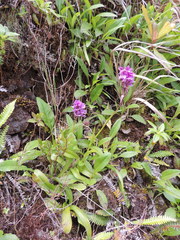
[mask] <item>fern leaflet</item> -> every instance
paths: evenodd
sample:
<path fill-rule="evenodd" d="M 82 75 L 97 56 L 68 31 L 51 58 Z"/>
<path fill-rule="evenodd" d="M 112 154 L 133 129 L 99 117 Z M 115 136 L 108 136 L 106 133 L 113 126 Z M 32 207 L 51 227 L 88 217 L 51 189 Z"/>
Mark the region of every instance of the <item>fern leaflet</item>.
<path fill-rule="evenodd" d="M 177 222 L 177 219 L 173 218 L 170 217 L 165 215 L 166 216 L 161 216 L 153 217 L 148 219 L 144 219 L 135 221 L 133 221 L 134 224 L 143 225 L 160 225 L 171 222 Z"/>
<path fill-rule="evenodd" d="M 87 216 L 89 220 L 90 221 L 96 224 L 97 225 L 102 226 L 106 226 L 109 220 L 109 218 L 107 217 L 102 216 L 92 213 L 86 212 Z"/>
<path fill-rule="evenodd" d="M 5 140 L 6 134 L 8 130 L 9 126 L 6 126 L 2 131 L 0 134 L 0 153 L 1 153 L 5 146 Z"/>
<path fill-rule="evenodd" d="M 3 124 L 6 123 L 6 122 L 12 113 L 14 109 L 16 100 L 14 100 L 14 101 L 5 106 L 5 109 L 4 107 L 3 111 L 0 115 L 0 126 L 1 128 Z"/>
<path fill-rule="evenodd" d="M 159 152 L 155 152 L 149 155 L 149 157 L 156 158 L 161 158 L 175 155 L 171 152 L 169 151 L 157 151 Z"/>

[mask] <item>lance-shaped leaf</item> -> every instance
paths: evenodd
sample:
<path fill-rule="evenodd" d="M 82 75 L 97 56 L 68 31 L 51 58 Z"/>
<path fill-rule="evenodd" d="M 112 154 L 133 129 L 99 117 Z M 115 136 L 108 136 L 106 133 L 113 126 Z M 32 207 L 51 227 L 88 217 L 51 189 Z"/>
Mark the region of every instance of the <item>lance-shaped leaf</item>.
<path fill-rule="evenodd" d="M 117 120 L 116 121 L 110 131 L 109 135 L 111 138 L 115 137 L 119 130 L 121 126 L 122 120 L 121 118 Z"/>
<path fill-rule="evenodd" d="M 17 161 L 11 160 L 6 160 L 2 162 L 0 162 L 0 170 L 1 172 L 14 171 L 18 171 L 22 170 L 26 171 L 30 170 L 28 171 L 32 171 L 32 169 L 30 168 L 25 167 L 27 166 L 19 165 L 19 163 Z"/>
<path fill-rule="evenodd" d="M 160 30 L 158 35 L 158 39 L 159 39 L 169 33 L 175 26 L 175 24 L 173 23 L 171 23 L 167 21 Z"/>
<path fill-rule="evenodd" d="M 149 20 L 148 12 L 144 5 L 142 7 L 142 11 L 145 19 L 147 23 L 149 31 L 151 37 L 152 39 L 152 23 L 150 19 Z"/>
<path fill-rule="evenodd" d="M 70 207 L 68 207 L 64 209 L 62 213 L 62 228 L 65 234 L 66 232 L 66 234 L 70 233 L 70 232 L 72 228 L 72 220 L 70 211 Z"/>
<path fill-rule="evenodd" d="M 98 199 L 101 205 L 104 209 L 107 209 L 108 205 L 108 201 L 106 196 L 103 191 L 99 190 L 96 190 L 96 193 L 98 197 Z"/>
<path fill-rule="evenodd" d="M 42 116 L 42 120 L 43 120 L 47 127 L 49 127 L 49 128 L 52 132 L 55 123 L 55 119 L 54 114 L 52 110 L 50 105 L 45 102 L 45 101 L 38 97 L 36 99 L 39 110 L 39 112 L 40 112 Z"/>
<path fill-rule="evenodd" d="M 78 219 L 79 224 L 81 224 L 86 230 L 88 239 L 90 239 L 92 235 L 92 231 L 90 223 L 86 214 L 83 210 L 76 206 L 73 205 L 69 208 L 73 211 L 74 211 Z"/>
<path fill-rule="evenodd" d="M 36 169 L 35 171 L 34 169 L 34 173 L 32 177 L 33 180 L 38 183 L 39 186 L 45 191 L 49 193 L 54 192 L 54 191 L 56 187 L 56 186 L 50 183 L 49 180 L 44 173 L 43 174 L 40 170 Z"/>
<path fill-rule="evenodd" d="M 112 232 L 102 232 L 100 233 L 96 235 L 95 235 L 93 239 L 96 240 L 108 240 L 112 238 L 110 237 L 112 237 L 114 233 Z"/>

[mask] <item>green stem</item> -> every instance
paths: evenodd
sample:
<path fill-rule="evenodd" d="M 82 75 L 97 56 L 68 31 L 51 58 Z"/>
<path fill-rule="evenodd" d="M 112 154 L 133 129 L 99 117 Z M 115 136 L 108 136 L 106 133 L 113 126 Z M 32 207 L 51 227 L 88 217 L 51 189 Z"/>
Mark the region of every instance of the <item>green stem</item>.
<path fill-rule="evenodd" d="M 68 159 L 65 165 L 60 173 L 58 177 L 64 176 L 63 175 L 70 167 L 73 161 L 73 159 Z"/>
<path fill-rule="evenodd" d="M 118 111 L 117 109 L 111 116 L 110 114 L 110 116 L 105 122 L 102 127 L 95 136 L 96 139 L 102 131 L 110 120 Z"/>

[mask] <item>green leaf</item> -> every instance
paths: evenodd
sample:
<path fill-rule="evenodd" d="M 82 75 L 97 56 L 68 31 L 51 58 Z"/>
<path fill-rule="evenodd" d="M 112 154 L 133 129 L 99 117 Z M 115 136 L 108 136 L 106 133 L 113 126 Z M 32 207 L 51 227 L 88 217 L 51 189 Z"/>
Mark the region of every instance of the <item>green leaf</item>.
<path fill-rule="evenodd" d="M 117 120 L 116 121 L 110 131 L 109 136 L 112 138 L 116 136 L 121 126 L 122 120 L 121 118 Z"/>
<path fill-rule="evenodd" d="M 102 84 L 97 84 L 93 90 L 91 91 L 90 95 L 91 103 L 95 102 L 102 92 L 104 85 Z"/>
<path fill-rule="evenodd" d="M 6 142 L 6 135 L 8 131 L 9 127 L 7 124 L 2 131 L 0 133 L 0 155 L 3 150 L 4 150 Z"/>
<path fill-rule="evenodd" d="M 83 15 L 90 11 L 90 12 L 95 9 L 100 8 L 105 6 L 102 4 L 95 4 L 89 7 L 89 8 L 82 12 L 84 13 L 81 14 L 81 19 Z"/>
<path fill-rule="evenodd" d="M 71 207 L 70 205 L 70 209 L 75 212 L 76 215 L 78 219 L 79 224 L 81 224 L 86 230 L 88 238 L 91 238 L 92 234 L 92 231 L 90 223 L 86 214 L 83 210 L 76 206 L 72 205 Z"/>
<path fill-rule="evenodd" d="M 118 170 L 113 166 L 109 165 L 108 167 L 114 171 L 117 175 L 119 180 L 119 186 L 121 191 L 124 192 L 125 191 L 124 188 L 123 177 L 124 179 L 127 175 L 127 170 L 125 169 L 121 169 L 120 171 Z"/>
<path fill-rule="evenodd" d="M 165 212 L 165 215 L 173 218 L 176 218 L 176 210 L 173 208 L 172 207 L 168 208 Z"/>
<path fill-rule="evenodd" d="M 180 178 L 180 170 L 176 169 L 168 169 L 164 171 L 163 171 L 161 175 L 161 180 L 168 180 L 175 177 L 179 176 Z"/>
<path fill-rule="evenodd" d="M 168 151 L 159 151 L 149 154 L 149 157 L 154 158 L 161 158 L 169 156 L 174 156 L 174 154 L 172 152 Z"/>
<path fill-rule="evenodd" d="M 95 158 L 95 161 L 94 168 L 96 172 L 99 172 L 105 168 L 108 164 L 111 159 L 111 153 L 108 152 L 104 153 L 104 154 L 100 156 Z"/>
<path fill-rule="evenodd" d="M 159 165 L 165 166 L 168 167 L 170 166 L 162 160 L 156 159 L 154 159 L 153 162 Z"/>
<path fill-rule="evenodd" d="M 5 234 L 1 236 L 0 235 L 0 240 L 19 240 L 19 239 L 16 235 L 12 234 Z"/>
<path fill-rule="evenodd" d="M 100 29 L 96 28 L 95 29 L 95 36 L 96 38 L 103 34 L 103 33 Z"/>
<path fill-rule="evenodd" d="M 66 232 L 66 234 L 70 233 L 70 232 L 72 228 L 72 220 L 70 211 L 70 207 L 66 207 L 62 212 L 62 216 L 61 214 L 62 220 L 62 228 L 65 234 Z"/>
<path fill-rule="evenodd" d="M 85 21 L 83 21 L 81 26 L 81 30 L 80 28 L 81 33 L 83 33 L 87 35 L 90 35 L 89 31 L 92 27 L 93 26 L 89 23 Z"/>
<path fill-rule="evenodd" d="M 15 107 L 16 100 L 14 100 L 14 101 L 5 106 L 5 108 L 4 108 L 2 113 L 0 115 L 0 129 L 5 122 L 6 124 L 6 122 L 12 113 Z"/>
<path fill-rule="evenodd" d="M 14 171 L 22 171 L 20 170 L 29 171 L 33 171 L 32 169 L 22 165 L 18 165 L 20 164 L 16 161 L 14 160 L 6 160 L 2 162 L 0 162 L 0 170 L 1 172 Z"/>
<path fill-rule="evenodd" d="M 76 184 L 72 184 L 69 186 L 70 188 L 75 190 L 82 191 L 86 189 L 86 185 L 85 185 L 82 183 L 78 183 Z"/>
<path fill-rule="evenodd" d="M 93 240 L 107 240 L 111 239 L 111 238 L 114 234 L 114 232 L 100 232 L 102 233 L 98 233 L 98 234 L 94 236 Z"/>
<path fill-rule="evenodd" d="M 141 164 L 143 167 L 146 173 L 150 175 L 151 176 L 153 176 L 149 163 L 145 162 L 142 162 Z"/>
<path fill-rule="evenodd" d="M 164 133 L 165 127 L 164 123 L 163 123 L 159 126 L 158 131 L 162 133 L 163 131 Z"/>
<path fill-rule="evenodd" d="M 140 19 L 138 18 L 142 18 L 140 17 L 143 15 L 140 14 L 136 15 L 130 18 L 129 21 L 125 23 L 125 25 L 123 29 L 124 32 L 129 32 L 130 30 L 133 26 L 133 24 L 134 24 Z"/>
<path fill-rule="evenodd" d="M 137 104 L 131 104 L 126 107 L 128 109 L 138 108 L 141 107 Z"/>
<path fill-rule="evenodd" d="M 109 145 L 110 142 L 112 138 L 111 137 L 108 137 L 101 139 L 98 144 L 98 146 L 105 145 L 103 144 Z"/>
<path fill-rule="evenodd" d="M 132 167 L 136 169 L 141 169 L 139 170 L 143 169 L 141 162 L 133 162 L 131 166 Z"/>
<path fill-rule="evenodd" d="M 73 193 L 71 189 L 69 189 L 71 188 L 67 186 L 67 184 L 65 184 L 66 186 L 65 187 L 65 194 L 66 202 L 69 202 L 70 205 L 73 201 Z"/>
<path fill-rule="evenodd" d="M 59 13 L 60 13 L 60 12 L 62 8 L 63 3 L 64 5 L 65 0 L 56 0 L 56 5 L 58 9 Z"/>
<path fill-rule="evenodd" d="M 125 158 L 130 158 L 136 156 L 138 153 L 135 151 L 125 151 L 127 152 L 123 152 L 120 156 L 120 157 Z"/>
<path fill-rule="evenodd" d="M 180 199 L 180 190 L 176 188 L 175 189 L 172 185 L 171 187 L 166 186 L 164 189 L 164 192 L 170 195 L 175 198 Z"/>
<path fill-rule="evenodd" d="M 107 211 L 103 210 L 97 210 L 96 213 L 98 215 L 108 217 L 111 215 L 114 215 L 114 212 L 110 209 L 105 210 Z"/>
<path fill-rule="evenodd" d="M 81 59 L 77 57 L 76 58 L 77 60 L 79 65 L 81 68 L 83 72 L 86 76 L 88 78 L 89 77 L 89 73 L 87 68 L 85 64 L 82 60 L 83 59 Z"/>
<path fill-rule="evenodd" d="M 55 122 L 55 117 L 53 112 L 49 104 L 48 104 L 43 100 L 41 98 L 37 97 L 36 99 L 39 110 L 40 114 L 41 112 L 42 118 L 42 119 L 46 125 L 46 127 L 47 125 L 52 132 Z"/>
<path fill-rule="evenodd" d="M 153 143 L 154 144 L 159 141 L 160 137 L 159 135 L 155 134 L 153 137 L 152 141 Z"/>
<path fill-rule="evenodd" d="M 67 114 L 66 115 L 66 121 L 69 127 L 70 127 L 74 126 L 74 122 L 72 118 Z"/>
<path fill-rule="evenodd" d="M 77 19 L 80 15 L 80 12 L 76 12 L 73 16 L 71 22 L 71 28 L 74 28 L 75 23 Z"/>
<path fill-rule="evenodd" d="M 78 154 L 76 154 L 73 150 L 67 149 L 64 154 L 64 156 L 68 158 L 73 159 L 79 160 L 79 158 Z"/>
<path fill-rule="evenodd" d="M 86 91 L 80 90 L 76 90 L 74 94 L 74 96 L 77 100 L 78 99 L 81 97 L 86 95 L 88 93 Z"/>
<path fill-rule="evenodd" d="M 96 193 L 98 197 L 98 199 L 101 205 L 104 209 L 107 209 L 108 205 L 108 201 L 106 196 L 103 191 L 99 190 L 96 190 Z"/>
<path fill-rule="evenodd" d="M 34 149 L 27 151 L 23 151 L 19 152 L 16 154 L 15 154 L 12 156 L 11 157 L 12 160 L 16 160 L 17 161 L 21 164 L 23 164 L 30 161 L 37 159 L 38 157 L 43 155 L 44 154 L 40 151 L 35 149 Z"/>
<path fill-rule="evenodd" d="M 176 111 L 173 117 L 174 118 L 176 118 L 179 114 L 180 116 L 180 102 L 177 107 Z"/>
<path fill-rule="evenodd" d="M 158 61 L 163 65 L 165 69 L 169 71 L 170 70 L 171 70 L 173 65 L 166 59 L 164 55 L 160 53 L 154 48 L 154 53 L 157 58 Z"/>
<path fill-rule="evenodd" d="M 106 17 L 117 17 L 117 15 L 113 13 L 109 12 L 105 12 L 101 13 L 95 16 Z"/>
<path fill-rule="evenodd" d="M 83 182 L 83 183 L 88 185 L 92 185 L 96 183 L 96 179 L 90 179 L 85 177 L 80 174 L 78 169 L 76 168 L 72 168 L 70 169 L 74 177 L 79 180 Z"/>
<path fill-rule="evenodd" d="M 83 0 L 86 8 L 89 9 L 91 6 L 90 2 L 88 1 L 90 0 Z"/>
<path fill-rule="evenodd" d="M 102 110 L 102 114 L 105 115 L 111 115 L 115 113 L 115 111 L 111 109 L 105 109 L 103 112 Z"/>
<path fill-rule="evenodd" d="M 145 120 L 141 115 L 136 114 L 131 116 L 134 120 L 135 120 L 141 123 L 146 125 L 146 121 Z"/>
<path fill-rule="evenodd" d="M 177 81 L 171 83 L 172 87 L 176 90 L 179 90 L 180 92 L 180 83 Z"/>
<path fill-rule="evenodd" d="M 180 190 L 174 187 L 173 186 L 173 185 L 168 183 L 168 186 L 165 180 L 158 180 L 155 182 L 158 187 L 160 187 L 158 186 L 162 187 L 163 193 L 168 200 L 169 200 L 170 197 L 174 203 L 175 202 L 173 198 L 180 199 Z"/>
<path fill-rule="evenodd" d="M 43 190 L 52 193 L 50 192 L 54 192 L 54 191 L 56 187 L 56 186 L 50 183 L 49 180 L 44 173 L 43 174 L 40 170 L 36 169 L 35 171 L 34 169 L 34 173 L 32 177 L 33 181 L 37 182 L 38 184 Z"/>
<path fill-rule="evenodd" d="M 141 225 L 160 225 L 170 222 L 177 222 L 177 219 L 169 217 L 170 216 L 156 216 L 158 217 L 154 217 L 147 219 L 143 219 L 131 222 L 134 224 Z"/>
<path fill-rule="evenodd" d="M 83 47 L 83 51 L 84 51 L 85 58 L 89 66 L 90 66 L 90 61 L 89 56 L 87 52 L 87 48 L 84 43 Z"/>
<path fill-rule="evenodd" d="M 176 223 L 175 225 L 174 223 L 175 227 L 173 227 L 173 224 L 171 228 L 169 225 L 168 230 L 164 231 L 163 230 L 163 235 L 168 236 L 180 236 L 180 230 L 176 228 Z"/>
<path fill-rule="evenodd" d="M 152 37 L 153 31 L 152 22 L 149 17 L 148 15 L 148 11 L 143 4 L 142 9 L 142 11 L 145 19 L 148 26 L 149 31 L 150 35 L 151 39 Z"/>
<path fill-rule="evenodd" d="M 77 183 L 77 179 L 70 173 L 68 173 L 64 176 L 60 177 L 55 177 L 54 179 L 59 183 L 62 185 L 63 185 L 67 186 L 67 184 L 68 182 L 68 185 L 71 184 L 75 183 L 76 181 Z"/>
<path fill-rule="evenodd" d="M 43 200 L 47 208 L 52 211 L 57 211 L 58 208 L 58 211 L 61 207 L 62 209 L 62 205 L 60 205 L 57 201 L 52 198 L 45 197 L 47 198 L 43 198 Z"/>
<path fill-rule="evenodd" d="M 124 26 L 125 25 L 123 25 L 127 18 L 126 17 L 122 17 L 124 18 L 114 20 L 114 19 L 108 21 L 106 25 L 106 30 L 104 31 L 106 31 L 102 37 L 102 39 L 106 39 L 120 28 Z"/>
<path fill-rule="evenodd" d="M 38 147 L 39 147 L 39 141 L 38 140 L 34 140 L 29 142 L 25 145 L 24 150 L 25 151 L 29 151 L 34 149 Z"/>
<path fill-rule="evenodd" d="M 109 215 L 105 217 L 105 216 L 100 215 L 92 213 L 86 212 L 88 218 L 90 222 L 91 222 L 97 225 L 102 226 L 107 226 L 107 224 L 109 221 Z"/>

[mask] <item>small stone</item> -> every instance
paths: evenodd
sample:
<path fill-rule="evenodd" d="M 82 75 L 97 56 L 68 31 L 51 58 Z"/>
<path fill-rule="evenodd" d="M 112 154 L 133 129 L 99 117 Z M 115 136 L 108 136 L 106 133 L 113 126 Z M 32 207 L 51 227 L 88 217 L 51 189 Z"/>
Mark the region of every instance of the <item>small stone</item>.
<path fill-rule="evenodd" d="M 31 117 L 29 113 L 26 111 L 22 109 L 24 108 L 15 108 L 14 112 L 12 114 L 7 122 L 7 123 L 9 126 L 8 134 L 11 135 L 16 134 L 22 132 L 24 132 L 27 128 L 29 123 L 27 122 Z"/>
<path fill-rule="evenodd" d="M 15 153 L 19 150 L 21 142 L 21 141 L 18 135 L 14 135 L 14 136 L 7 135 L 6 140 L 7 144 L 9 148 L 9 152 L 11 153 Z"/>

